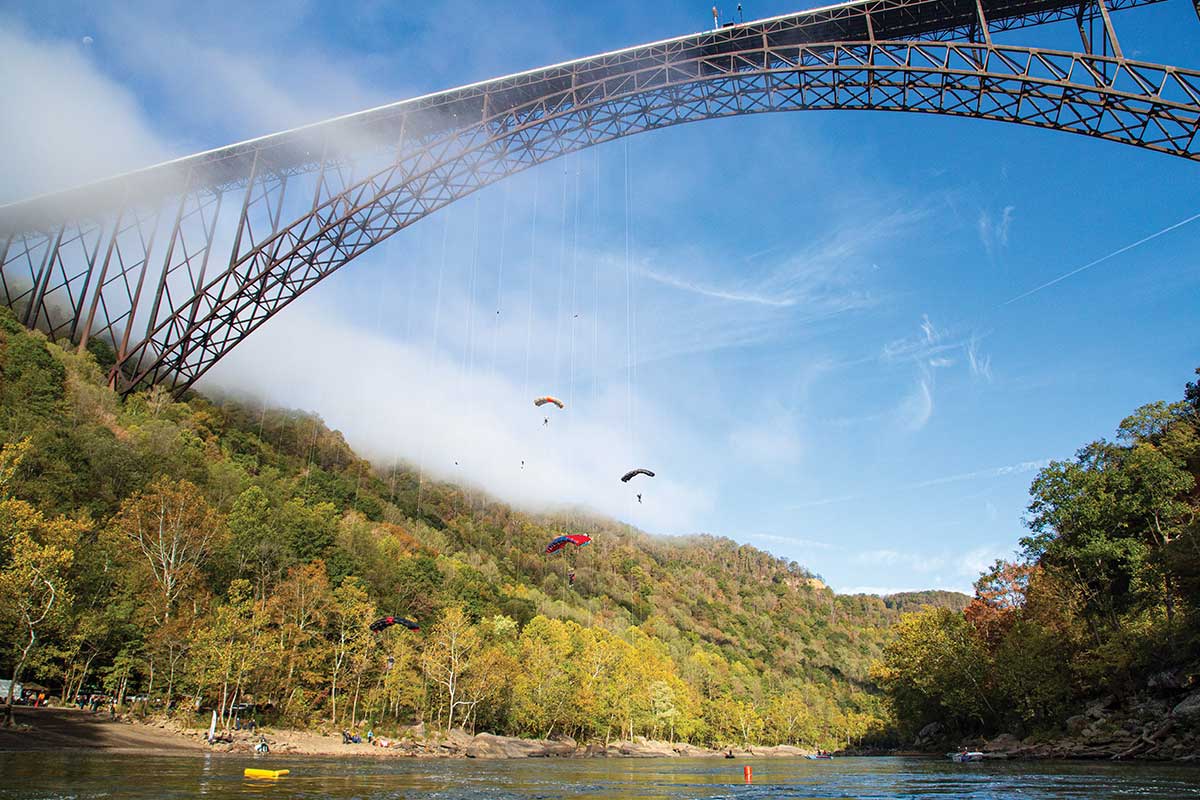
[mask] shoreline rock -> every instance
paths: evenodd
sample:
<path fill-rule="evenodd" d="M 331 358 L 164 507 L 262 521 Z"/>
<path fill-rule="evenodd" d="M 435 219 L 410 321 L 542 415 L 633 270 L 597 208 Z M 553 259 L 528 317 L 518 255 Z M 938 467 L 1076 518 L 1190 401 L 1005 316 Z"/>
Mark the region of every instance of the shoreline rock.
<path fill-rule="evenodd" d="M 1010 733 L 1001 734 L 989 740 L 973 739 L 959 744 L 983 751 L 986 758 L 1028 760 L 1084 760 L 1200 762 L 1200 688 L 1185 694 L 1170 689 L 1163 697 L 1162 688 L 1173 686 L 1172 681 L 1160 676 L 1155 685 L 1159 692 L 1145 693 L 1120 701 L 1110 696 L 1088 703 L 1084 711 L 1065 720 L 1063 733 L 1054 737 L 1028 737 L 1023 740 Z M 927 751 L 935 744 L 928 739 L 943 727 L 933 722 L 920 731 L 916 744 Z"/>

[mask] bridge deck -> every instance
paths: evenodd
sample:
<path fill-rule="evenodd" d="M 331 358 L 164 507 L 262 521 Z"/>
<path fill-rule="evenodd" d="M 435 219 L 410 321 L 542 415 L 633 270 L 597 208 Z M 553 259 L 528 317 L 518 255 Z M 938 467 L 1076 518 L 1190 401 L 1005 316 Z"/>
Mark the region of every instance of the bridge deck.
<path fill-rule="evenodd" d="M 966 38 L 977 26 L 976 0 L 859 0 L 735 25 L 596 55 L 406 100 L 181 158 L 70 190 L 0 206 L 0 236 L 34 230 L 48 230 L 62 220 L 99 214 L 128 197 L 152 205 L 159 197 L 179 192 L 187 180 L 214 188 L 244 184 L 256 157 L 258 171 L 290 172 L 314 169 L 323 161 L 348 157 L 355 146 L 395 143 L 403 136 L 426 136 L 459 126 L 463 120 L 479 120 L 485 112 L 494 113 L 610 74 L 627 73 L 641 62 L 651 66 L 746 49 L 748 43 L 761 41 L 774 46 L 843 41 L 889 40 Z M 981 0 L 991 32 L 1075 18 L 1096 9 L 1090 2 L 1077 0 Z M 1109 9 L 1116 10 L 1158 2 L 1162 0 L 1108 0 Z"/>

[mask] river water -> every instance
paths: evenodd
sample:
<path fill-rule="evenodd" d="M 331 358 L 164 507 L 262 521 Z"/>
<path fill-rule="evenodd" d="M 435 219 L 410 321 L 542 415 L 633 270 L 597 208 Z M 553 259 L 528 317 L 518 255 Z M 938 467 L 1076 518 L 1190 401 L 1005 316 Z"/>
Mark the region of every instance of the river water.
<path fill-rule="evenodd" d="M 963 766 L 932 758 L 849 758 L 821 761 L 752 758 L 753 783 L 745 785 L 742 760 L 662 759 L 513 760 L 509 761 L 297 758 L 200 756 L 134 756 L 81 752 L 65 753 L 0 753 L 0 798 L 65 800 L 69 798 L 323 798 L 370 800 L 409 798 L 524 800 L 565 797 L 595 799 L 770 798 L 905 800 L 941 799 L 974 800 L 1077 798 L 1088 800 L 1200 798 L 1200 768 L 1187 766 L 1096 763 L 996 762 Z M 242 772 L 246 766 L 292 770 L 289 776 L 272 781 L 243 779 Z"/>

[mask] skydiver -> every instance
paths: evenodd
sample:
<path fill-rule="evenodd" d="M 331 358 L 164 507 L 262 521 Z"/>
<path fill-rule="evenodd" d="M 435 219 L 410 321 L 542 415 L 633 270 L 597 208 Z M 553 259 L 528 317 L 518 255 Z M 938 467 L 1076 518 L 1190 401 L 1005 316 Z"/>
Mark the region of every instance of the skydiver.
<path fill-rule="evenodd" d="M 575 571 L 573 570 L 569 572 L 569 585 L 573 585 L 575 578 Z"/>
<path fill-rule="evenodd" d="M 642 503 L 642 494 L 638 493 L 636 496 L 639 503 L 639 504 Z"/>
<path fill-rule="evenodd" d="M 548 417 L 544 417 L 544 421 L 543 422 L 544 426 L 548 426 Z"/>

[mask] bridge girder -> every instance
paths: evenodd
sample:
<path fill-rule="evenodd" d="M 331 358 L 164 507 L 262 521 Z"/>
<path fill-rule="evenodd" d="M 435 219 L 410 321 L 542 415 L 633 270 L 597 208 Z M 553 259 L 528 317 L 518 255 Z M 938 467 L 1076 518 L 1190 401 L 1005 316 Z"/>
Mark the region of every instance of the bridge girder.
<path fill-rule="evenodd" d="M 202 155 L 134 191 L 127 182 L 108 221 L 92 199 L 37 230 L 21 229 L 21 208 L 7 219 L 8 235 L 0 246 L 0 285 L 10 305 L 23 311 L 25 323 L 81 343 L 98 336 L 112 343 L 118 360 L 112 377 L 122 391 L 165 382 L 180 390 L 191 385 L 244 338 L 331 273 L 407 226 L 493 182 L 568 153 L 632 134 L 705 119 L 794 110 L 855 109 L 928 113 L 1002 121 L 1080 134 L 1200 161 L 1200 72 L 1102 55 L 948 40 L 877 41 L 869 10 L 887 5 L 885 0 L 824 9 L 832 18 L 845 7 L 862 11 L 863 39 L 805 42 L 794 20 L 779 18 L 708 35 L 703 42 L 673 40 L 470 87 L 381 110 L 371 128 L 293 137 L 283 155 L 270 136 L 256 148 Z M 226 194 L 236 197 L 236 225 L 221 227 L 220 212 Z M 296 175 L 310 178 L 311 200 L 295 204 Z M 375 152 L 375 161 L 356 165 L 346 155 L 357 147 Z M 145 311 L 146 276 L 159 257 L 162 261 Z M 1076 5 L 1036 13 L 1082 16 Z M 165 241 L 164 255 L 157 256 L 156 241 Z"/>

